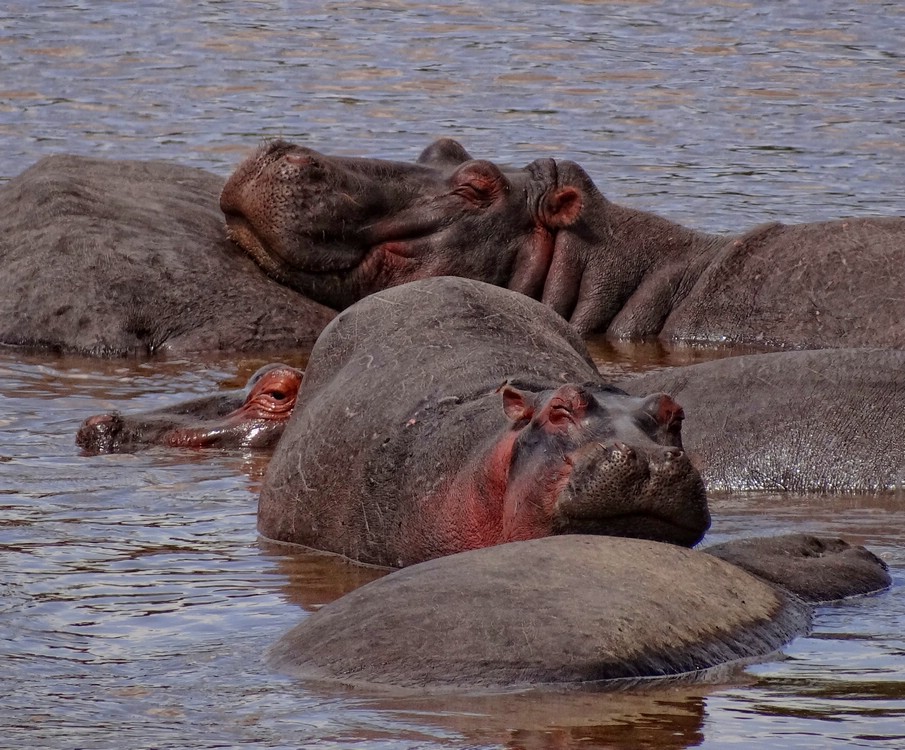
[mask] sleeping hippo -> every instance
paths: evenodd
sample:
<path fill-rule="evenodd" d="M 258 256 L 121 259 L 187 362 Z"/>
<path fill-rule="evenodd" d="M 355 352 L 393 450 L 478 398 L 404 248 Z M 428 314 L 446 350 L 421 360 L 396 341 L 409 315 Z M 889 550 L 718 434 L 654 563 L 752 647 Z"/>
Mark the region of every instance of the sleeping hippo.
<path fill-rule="evenodd" d="M 309 346 L 335 313 L 267 277 L 250 259 L 225 237 L 217 199 L 224 180 L 203 170 L 158 162 L 117 161 L 71 156 L 51 156 L 0 187 L 0 344 L 73 352 L 96 356 L 148 355 L 200 351 L 276 351 Z"/>
<path fill-rule="evenodd" d="M 852 547 L 840 540 L 798 535 L 727 542 L 710 553 L 645 540 L 569 535 L 518 542 L 465 552 L 415 565 L 367 584 L 310 614 L 269 649 L 267 659 L 272 668 L 303 678 L 369 687 L 442 691 L 466 691 L 554 686 L 614 687 L 628 680 L 681 676 L 705 680 L 711 668 L 764 658 L 809 628 L 810 603 L 882 590 L 891 584 L 884 562 L 862 547 Z"/>
<path fill-rule="evenodd" d="M 710 522 L 702 481 L 681 447 L 682 408 L 665 393 L 631 397 L 603 382 L 576 330 L 549 308 L 524 296 L 469 279 L 436 277 L 392 288 L 371 296 L 341 313 L 321 335 L 311 354 L 296 408 L 270 463 L 259 501 L 258 528 L 264 537 L 338 553 L 360 562 L 399 567 L 474 548 L 556 534 L 577 533 L 624 535 L 692 545 L 700 541 Z"/>
<path fill-rule="evenodd" d="M 280 140 L 266 145 L 240 165 L 224 186 L 221 203 L 230 235 L 274 278 L 309 297 L 339 309 L 379 289 L 432 275 L 464 276 L 513 289 L 545 302 L 584 333 L 601 332 L 622 340 L 647 337 L 702 342 L 735 342 L 785 348 L 882 346 L 905 349 L 905 298 L 900 293 L 905 281 L 905 218 L 866 218 L 793 225 L 771 223 L 740 234 L 720 235 L 691 230 L 653 214 L 617 205 L 604 197 L 581 167 L 571 161 L 538 160 L 521 169 L 502 169 L 490 161 L 473 159 L 460 144 L 446 138 L 427 148 L 415 166 L 388 162 L 382 171 L 359 160 L 331 157 Z"/>
<path fill-rule="evenodd" d="M 649 373 L 619 383 L 620 387 L 636 395 L 664 389 L 680 400 L 687 412 L 682 434 L 687 451 L 702 473 L 708 490 L 730 491 L 749 490 L 816 492 L 869 491 L 900 489 L 905 483 L 905 426 L 902 419 L 902 399 L 905 392 L 905 351 L 894 349 L 831 349 L 815 351 L 793 351 L 739 356 Z"/>
<path fill-rule="evenodd" d="M 250 378 L 244 389 L 223 392 L 150 411 L 128 415 L 115 412 L 96 415 L 85 419 L 76 436 L 76 443 L 88 454 L 129 452 L 144 446 L 157 445 L 172 447 L 269 449 L 275 445 L 293 411 L 304 372 L 285 364 L 270 364 L 261 368 Z"/>

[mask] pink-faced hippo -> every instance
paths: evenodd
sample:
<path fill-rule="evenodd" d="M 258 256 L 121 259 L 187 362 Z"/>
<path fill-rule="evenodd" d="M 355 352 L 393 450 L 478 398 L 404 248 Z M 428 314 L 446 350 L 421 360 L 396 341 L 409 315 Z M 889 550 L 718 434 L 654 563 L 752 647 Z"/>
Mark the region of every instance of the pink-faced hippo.
<path fill-rule="evenodd" d="M 171 447 L 269 449 L 275 445 L 282 433 L 294 408 L 303 376 L 302 370 L 283 364 L 268 364 L 250 377 L 244 389 L 227 391 L 179 403 L 175 405 L 135 414 L 108 413 L 91 416 L 84 421 L 76 435 L 76 443 L 88 454 L 128 452 L 152 445 Z"/>
<path fill-rule="evenodd" d="M 158 162 L 117 161 L 71 156 L 47 157 L 0 189 L 0 344 L 102 356 L 147 355 L 196 351 L 271 351 L 310 346 L 334 312 L 271 280 L 225 236 L 217 200 L 224 180 L 203 170 Z"/>
<path fill-rule="evenodd" d="M 330 157 L 280 140 L 265 146 L 238 167 L 225 186 L 220 200 L 231 235 L 272 277 L 314 299 L 339 309 L 382 288 L 431 275 L 458 275 L 500 285 L 544 301 L 584 333 L 603 332 L 617 339 L 656 338 L 704 342 L 737 342 L 784 348 L 883 346 L 905 349 L 905 299 L 900 292 L 905 283 L 905 218 L 863 218 L 795 225 L 767 224 L 739 234 L 716 235 L 687 228 L 651 213 L 621 206 L 607 200 L 576 163 L 543 158 L 522 169 L 502 169 L 487 160 L 475 160 L 455 141 L 443 140 L 426 149 L 416 165 L 385 162 L 382 172 L 369 160 Z"/>
<path fill-rule="evenodd" d="M 331 551 L 362 562 L 399 567 L 464 550 L 554 534 L 585 533 L 634 536 L 690 545 L 699 542 L 710 522 L 702 481 L 681 447 L 682 408 L 665 393 L 631 397 L 603 382 L 576 331 L 551 310 L 530 298 L 470 279 L 437 277 L 392 288 L 369 297 L 341 313 L 321 335 L 311 354 L 296 408 L 268 468 L 259 502 L 258 527 L 263 537 Z"/>
<path fill-rule="evenodd" d="M 815 492 L 870 491 L 900 489 L 905 483 L 905 426 L 902 403 L 905 393 L 905 351 L 894 349 L 831 349 L 746 355 L 648 373 L 619 383 L 620 387 L 636 395 L 664 389 L 680 401 L 688 414 L 683 427 L 683 443 L 710 491 L 753 490 Z"/>
<path fill-rule="evenodd" d="M 322 607 L 286 633 L 269 651 L 266 659 L 273 668 L 301 678 L 373 688 L 467 692 L 547 686 L 604 689 L 626 685 L 626 681 L 663 677 L 716 680 L 727 672 L 712 669 L 764 658 L 810 627 L 810 603 L 882 590 L 891 584 L 885 564 L 872 553 L 839 540 L 799 535 L 727 542 L 711 553 L 645 540 L 570 535 L 517 542 L 452 555 L 393 572 Z M 762 578 L 761 569 L 769 568 L 773 578 Z"/>

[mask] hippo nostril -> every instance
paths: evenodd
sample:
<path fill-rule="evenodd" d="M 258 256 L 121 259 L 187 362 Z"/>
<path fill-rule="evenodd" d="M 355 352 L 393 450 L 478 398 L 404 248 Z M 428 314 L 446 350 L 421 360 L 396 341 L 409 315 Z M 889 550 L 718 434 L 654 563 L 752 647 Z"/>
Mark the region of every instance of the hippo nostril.
<path fill-rule="evenodd" d="M 100 414 L 89 417 L 85 421 L 85 427 L 100 427 L 111 424 L 117 419 L 116 415 L 112 414 Z"/>

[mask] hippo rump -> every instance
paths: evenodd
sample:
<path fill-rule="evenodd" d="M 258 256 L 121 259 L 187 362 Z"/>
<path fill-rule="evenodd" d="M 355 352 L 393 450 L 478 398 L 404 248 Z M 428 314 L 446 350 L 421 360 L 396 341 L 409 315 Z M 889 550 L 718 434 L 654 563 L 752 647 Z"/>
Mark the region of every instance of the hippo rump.
<path fill-rule="evenodd" d="M 0 343 L 94 355 L 131 355 L 212 350 L 263 351 L 310 346 L 334 312 L 271 280 L 242 252 L 226 239 L 217 199 L 224 180 L 203 170 L 155 162 L 119 161 L 57 155 L 43 160 L 0 188 Z"/>
<path fill-rule="evenodd" d="M 155 445 L 171 447 L 271 449 L 279 439 L 294 408 L 303 376 L 303 371 L 288 365 L 274 363 L 264 366 L 250 377 L 244 389 L 226 391 L 154 410 L 131 414 L 112 412 L 88 417 L 77 431 L 76 444 L 89 454 L 129 452 L 144 447 Z"/>
<path fill-rule="evenodd" d="M 618 385 L 635 395 L 663 389 L 675 396 L 688 411 L 682 434 L 685 445 L 710 491 L 755 490 L 813 492 L 872 491 L 900 488 L 905 480 L 905 427 L 902 420 L 902 400 L 905 395 L 905 352 L 891 349 L 831 349 L 746 355 L 648 373 Z"/>
<path fill-rule="evenodd" d="M 660 336 L 664 340 L 744 343 L 783 348 L 880 346 L 905 349 L 905 298 L 900 293 L 905 281 L 905 218 L 865 218 L 792 225 L 770 223 L 739 234 L 717 235 L 686 228 L 654 214 L 617 205 L 607 200 L 577 163 L 540 159 L 521 169 L 504 170 L 486 160 L 474 160 L 456 141 L 440 140 L 425 150 L 415 166 L 386 162 L 386 169 L 361 172 L 360 161 L 331 157 L 281 141 L 266 145 L 240 165 L 225 186 L 220 200 L 231 236 L 274 278 L 316 300 L 339 309 L 382 288 L 431 275 L 457 275 L 503 286 L 544 301 L 584 333 L 600 332 L 621 340 Z"/>
<path fill-rule="evenodd" d="M 646 540 L 570 535 L 523 541 L 461 553 L 415 565 L 368 584 L 317 610 L 288 632 L 268 651 L 267 662 L 275 669 L 301 678 L 379 688 L 449 691 L 578 686 L 613 687 L 631 680 L 658 677 L 714 678 L 712 668 L 765 657 L 809 628 L 810 602 L 826 599 L 826 579 L 838 581 L 832 592 L 844 597 L 888 588 L 890 580 L 884 563 L 864 549 L 836 541 L 798 535 L 723 544 L 719 553 L 736 559 L 730 562 L 708 553 Z M 786 572 L 801 597 L 746 571 L 750 561 Z"/>
<path fill-rule="evenodd" d="M 603 382 L 576 331 L 549 308 L 522 295 L 463 278 L 436 277 L 384 290 L 343 311 L 324 331 L 312 351 L 296 408 L 269 466 L 258 504 L 258 529 L 264 537 L 338 553 L 360 562 L 399 567 L 473 548 L 555 534 L 578 533 L 626 535 L 692 545 L 700 541 L 710 521 L 701 479 L 681 448 L 681 408 L 665 393 L 633 397 Z"/>

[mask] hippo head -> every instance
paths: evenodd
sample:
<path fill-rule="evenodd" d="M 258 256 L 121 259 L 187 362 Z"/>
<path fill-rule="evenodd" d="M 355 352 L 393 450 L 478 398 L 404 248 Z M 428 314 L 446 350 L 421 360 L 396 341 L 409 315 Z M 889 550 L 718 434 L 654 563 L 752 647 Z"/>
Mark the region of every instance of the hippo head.
<path fill-rule="evenodd" d="M 172 447 L 269 448 L 277 443 L 294 408 L 303 373 L 296 368 L 281 364 L 270 364 L 258 370 L 249 380 L 245 389 L 192 400 L 169 407 L 131 415 L 124 415 L 117 412 L 96 415 L 85 419 L 77 434 L 75 443 L 89 454 L 111 453 L 133 451 L 142 446 L 159 445 Z"/>
<path fill-rule="evenodd" d="M 634 398 L 615 388 L 571 384 L 538 393 L 519 390 L 508 383 L 501 388 L 503 410 L 510 423 L 510 437 L 497 465 L 508 465 L 508 476 L 503 503 L 503 524 L 507 540 L 534 538 L 548 534 L 587 533 L 644 538 L 690 546 L 699 542 L 711 524 L 703 482 L 681 447 L 682 408 L 670 397 L 663 393 Z"/>
<path fill-rule="evenodd" d="M 415 164 L 369 159 L 326 156 L 310 149 L 279 141 L 265 145 L 238 167 L 223 189 L 220 200 L 230 238 L 243 248 L 271 277 L 315 300 L 340 309 L 375 291 L 428 276 L 451 275 L 478 279 L 540 298 L 554 252 L 558 231 L 575 222 L 582 210 L 581 190 L 559 181 L 557 165 L 552 159 L 539 160 L 522 169 L 504 170 L 487 160 L 475 160 L 456 142 L 445 138 L 428 147 Z"/>

